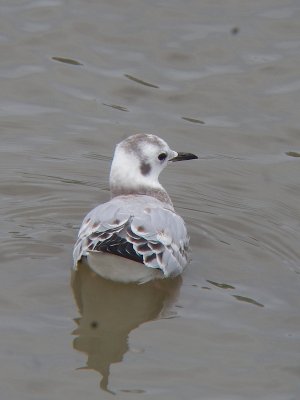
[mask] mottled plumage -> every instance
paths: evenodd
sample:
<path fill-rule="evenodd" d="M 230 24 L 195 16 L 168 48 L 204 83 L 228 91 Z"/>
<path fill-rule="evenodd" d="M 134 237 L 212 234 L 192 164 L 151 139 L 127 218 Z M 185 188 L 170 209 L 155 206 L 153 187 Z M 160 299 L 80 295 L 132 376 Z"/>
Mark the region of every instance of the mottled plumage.
<path fill-rule="evenodd" d="M 189 240 L 183 219 L 175 213 L 172 203 L 167 193 L 158 182 L 158 175 L 169 161 L 198 158 L 190 153 L 177 153 L 171 150 L 163 140 L 153 135 L 140 134 L 129 137 L 117 145 L 111 169 L 110 180 L 112 199 L 106 203 L 99 205 L 84 217 L 73 252 L 75 269 L 79 260 L 86 259 L 91 268 L 104 277 L 125 282 L 135 281 L 142 283 L 155 278 L 172 277 L 179 275 L 188 263 L 187 253 Z M 113 255 L 118 257 L 108 267 L 107 258 L 102 255 L 111 255 L 109 261 L 113 261 Z"/>

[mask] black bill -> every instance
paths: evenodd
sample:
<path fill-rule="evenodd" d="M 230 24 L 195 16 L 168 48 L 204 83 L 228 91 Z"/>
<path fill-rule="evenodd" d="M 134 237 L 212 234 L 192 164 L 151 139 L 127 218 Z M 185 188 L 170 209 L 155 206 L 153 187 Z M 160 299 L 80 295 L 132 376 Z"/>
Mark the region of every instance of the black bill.
<path fill-rule="evenodd" d="M 174 162 L 179 161 L 195 159 L 199 159 L 197 158 L 199 157 L 191 153 L 178 152 L 178 155 L 175 157 L 169 160 L 170 161 Z"/>

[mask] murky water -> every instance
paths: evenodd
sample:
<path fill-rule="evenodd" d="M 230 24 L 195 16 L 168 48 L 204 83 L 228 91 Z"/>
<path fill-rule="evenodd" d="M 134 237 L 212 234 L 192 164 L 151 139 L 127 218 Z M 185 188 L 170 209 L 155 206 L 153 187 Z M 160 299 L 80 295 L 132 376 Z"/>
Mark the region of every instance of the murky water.
<path fill-rule="evenodd" d="M 0 3 L 0 44 L 1 208 L 0 353 L 1 399 L 52 399 L 112 398 L 111 392 L 121 399 L 230 399 L 297 400 L 300 395 L 300 314 L 299 308 L 300 270 L 300 115 L 300 10 L 298 1 L 283 2 L 266 0 L 260 2 L 224 1 L 77 1 L 60 0 L 6 1 Z M 83 268 L 71 279 L 70 271 L 72 247 L 83 215 L 95 205 L 108 199 L 108 171 L 114 145 L 126 136 L 140 132 L 157 133 L 175 149 L 199 153 L 200 161 L 176 164 L 165 171 L 161 180 L 170 193 L 177 210 L 186 220 L 191 237 L 193 261 L 182 278 L 169 283 L 125 286 L 105 281 Z"/>

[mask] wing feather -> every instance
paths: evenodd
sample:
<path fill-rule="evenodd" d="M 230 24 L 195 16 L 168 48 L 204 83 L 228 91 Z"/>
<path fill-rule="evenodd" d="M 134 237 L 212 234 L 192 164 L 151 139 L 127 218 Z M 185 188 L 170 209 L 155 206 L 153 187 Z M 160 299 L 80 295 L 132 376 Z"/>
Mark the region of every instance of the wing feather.
<path fill-rule="evenodd" d="M 161 203 L 150 198 L 149 203 L 144 202 L 142 208 L 140 200 L 137 205 L 131 200 L 130 207 L 125 199 L 116 198 L 97 207 L 86 216 L 79 231 L 78 238 L 74 248 L 74 269 L 79 260 L 90 252 L 103 252 L 112 253 L 144 264 L 148 267 L 161 269 L 165 276 L 175 276 L 181 273 L 187 263 L 187 252 L 189 240 L 183 220 L 173 211 L 163 207 Z"/>

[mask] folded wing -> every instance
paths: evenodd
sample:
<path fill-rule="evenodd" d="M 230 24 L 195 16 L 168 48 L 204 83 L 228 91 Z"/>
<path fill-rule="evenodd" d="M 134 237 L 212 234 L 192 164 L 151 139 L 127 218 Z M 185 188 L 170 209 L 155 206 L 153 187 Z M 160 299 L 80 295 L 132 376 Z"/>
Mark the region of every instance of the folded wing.
<path fill-rule="evenodd" d="M 103 252 L 115 254 L 144 264 L 148 267 L 160 269 L 166 277 L 179 275 L 187 264 L 188 236 L 182 218 L 169 209 L 162 207 L 161 203 L 147 196 L 134 200 L 129 201 L 121 196 L 97 207 L 86 216 L 79 231 L 78 239 L 74 248 L 74 269 L 79 260 L 90 252 L 101 254 Z"/>

